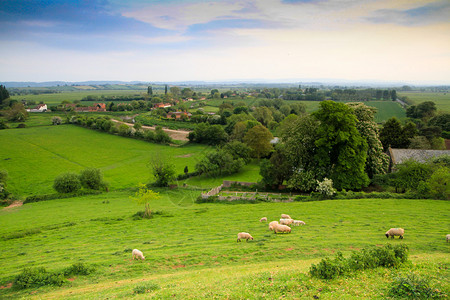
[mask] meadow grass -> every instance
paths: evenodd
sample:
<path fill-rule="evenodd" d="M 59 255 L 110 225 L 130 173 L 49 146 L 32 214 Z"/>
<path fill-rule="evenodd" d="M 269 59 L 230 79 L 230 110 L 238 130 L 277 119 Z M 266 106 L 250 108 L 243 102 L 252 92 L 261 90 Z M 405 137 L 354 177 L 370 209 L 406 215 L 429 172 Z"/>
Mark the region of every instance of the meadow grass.
<path fill-rule="evenodd" d="M 450 111 L 450 93 L 446 92 L 424 92 L 412 91 L 410 92 L 399 92 L 398 95 L 399 97 L 406 96 L 416 105 L 426 101 L 431 101 L 435 102 L 437 107 L 438 111 L 441 111 L 449 113 Z"/>
<path fill-rule="evenodd" d="M 197 161 L 203 157 L 203 153 L 208 147 L 197 144 L 191 144 L 178 147 L 160 145 L 103 133 L 71 125 L 36 127 L 21 129 L 0 130 L 0 169 L 5 169 L 9 172 L 8 189 L 15 195 L 45 194 L 53 192 L 52 186 L 55 176 L 68 171 L 77 172 L 86 168 L 99 168 L 102 172 L 111 189 L 120 189 L 135 186 L 140 182 L 145 183 L 153 180 L 149 166 L 149 162 L 154 159 L 166 160 L 175 166 L 176 174 L 182 174 L 186 165 L 192 172 Z"/>
<path fill-rule="evenodd" d="M 367 101 L 362 103 L 366 104 L 364 105 L 371 106 L 377 108 L 377 111 L 374 117 L 375 118 L 375 122 L 380 123 L 389 119 L 393 117 L 395 117 L 401 120 L 406 118 L 406 111 L 402 108 L 400 104 L 392 101 Z"/>
<path fill-rule="evenodd" d="M 63 299 L 71 293 L 75 298 L 92 297 L 131 297 L 135 285 L 154 281 L 160 288 L 141 296 L 197 298 L 214 297 L 250 298 L 254 295 L 290 296 L 324 294 L 331 299 L 334 294 L 370 298 L 381 293 L 392 271 L 383 269 L 357 274 L 351 278 L 340 278 L 333 281 L 330 288 L 319 292 L 329 284 L 320 280 L 312 279 L 306 275 L 311 263 L 340 251 L 347 255 L 354 250 L 375 245 L 408 244 L 413 258 L 432 258 L 437 265 L 418 268 L 433 275 L 444 263 L 448 266 L 440 271 L 448 275 L 449 249 L 444 237 L 449 231 L 447 220 L 450 216 L 449 202 L 434 200 L 404 200 L 382 199 L 336 200 L 300 203 L 220 204 L 194 204 L 195 197 L 201 192 L 181 189 L 161 190 L 161 199 L 151 202 L 151 208 L 158 212 L 153 219 L 133 220 L 133 213 L 144 209 L 130 198 L 131 191 L 121 191 L 95 195 L 27 204 L 21 207 L 0 211 L 0 244 L 2 251 L 0 255 L 0 284 L 5 285 L 26 267 L 44 267 L 51 271 L 58 271 L 80 261 L 96 268 L 95 273 L 86 277 L 80 276 L 61 288 L 47 287 L 37 289 L 36 297 Z M 306 225 L 292 228 L 292 233 L 276 235 L 269 231 L 266 223 L 260 223 L 259 219 L 265 215 L 269 221 L 279 219 L 281 213 L 289 213 L 293 218 L 305 221 Z M 391 227 L 405 227 L 405 239 L 386 239 L 384 232 Z M 242 231 L 251 232 L 254 241 L 236 243 L 237 233 Z M 0 297 L 29 295 L 30 291 L 18 292 L 12 289 L 1 289 Z M 131 261 L 131 252 L 133 248 L 141 249 L 146 257 L 146 261 Z M 21 237 L 14 235 L 21 231 L 30 233 Z M 362 279 L 356 288 L 351 285 Z"/>

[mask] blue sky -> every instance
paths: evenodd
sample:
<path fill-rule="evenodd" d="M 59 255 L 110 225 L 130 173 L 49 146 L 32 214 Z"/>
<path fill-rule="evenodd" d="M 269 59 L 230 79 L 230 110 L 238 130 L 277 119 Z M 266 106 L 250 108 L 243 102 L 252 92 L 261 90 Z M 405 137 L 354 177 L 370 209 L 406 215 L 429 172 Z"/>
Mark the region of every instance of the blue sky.
<path fill-rule="evenodd" d="M 121 1 L 117 0 L 25 0 L 0 0 L 0 81 L 45 81 L 56 80 L 73 81 L 96 80 L 186 81 L 195 80 L 266 80 L 339 79 L 355 81 L 398 81 L 414 83 L 450 84 L 450 1 L 446 0 L 208 0 Z"/>

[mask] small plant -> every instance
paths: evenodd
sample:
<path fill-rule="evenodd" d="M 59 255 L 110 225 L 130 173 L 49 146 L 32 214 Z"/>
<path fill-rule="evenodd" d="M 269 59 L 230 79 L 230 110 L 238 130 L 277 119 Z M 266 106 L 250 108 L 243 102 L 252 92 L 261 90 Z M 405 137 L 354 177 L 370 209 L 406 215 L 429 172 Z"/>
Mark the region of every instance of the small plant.
<path fill-rule="evenodd" d="M 132 199 L 136 201 L 139 204 L 143 204 L 145 205 L 145 209 L 144 213 L 142 217 L 145 218 L 151 218 L 152 216 L 152 212 L 150 208 L 150 202 L 154 200 L 159 199 L 160 197 L 159 193 L 155 192 L 151 190 L 147 189 L 146 185 L 142 184 L 139 184 L 139 189 L 135 194 L 135 195 Z M 139 212 L 134 215 L 134 216 L 138 216 Z"/>
<path fill-rule="evenodd" d="M 156 290 L 160 289 L 160 286 L 157 284 L 152 282 L 148 282 L 143 284 L 137 285 L 133 288 L 133 292 L 137 294 L 143 294 L 147 292 Z"/>
<path fill-rule="evenodd" d="M 431 299 L 444 298 L 445 296 L 437 289 L 431 287 L 430 280 L 427 278 L 421 277 L 413 273 L 409 273 L 404 276 L 399 276 L 395 278 L 388 293 L 389 296 L 397 298 L 418 299 Z"/>

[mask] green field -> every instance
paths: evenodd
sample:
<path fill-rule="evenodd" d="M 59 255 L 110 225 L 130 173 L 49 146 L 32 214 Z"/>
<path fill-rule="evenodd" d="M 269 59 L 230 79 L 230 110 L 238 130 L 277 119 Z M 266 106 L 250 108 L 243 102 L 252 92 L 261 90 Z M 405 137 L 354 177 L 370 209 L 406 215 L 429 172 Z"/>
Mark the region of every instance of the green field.
<path fill-rule="evenodd" d="M 13 194 L 20 195 L 40 194 L 52 192 L 53 179 L 59 174 L 70 171 L 77 172 L 83 169 L 92 167 L 101 169 L 104 175 L 104 179 L 109 183 L 111 189 L 119 189 L 135 186 L 140 182 L 149 182 L 151 178 L 151 172 L 148 163 L 155 158 L 168 160 L 175 165 L 177 173 L 182 175 L 185 165 L 193 172 L 196 163 L 202 156 L 206 146 L 196 144 L 178 147 L 166 146 L 107 134 L 71 125 L 36 127 L 21 129 L 0 130 L 0 169 L 7 169 L 10 178 L 8 182 L 9 189 Z"/>
<path fill-rule="evenodd" d="M 100 98 L 102 95 L 109 96 L 115 95 L 116 96 L 122 96 L 141 95 L 146 94 L 146 90 L 83 90 L 79 91 L 64 92 L 49 94 L 41 94 L 35 95 L 31 94 L 25 95 L 19 95 L 11 96 L 11 99 L 20 101 L 23 100 L 31 100 L 37 103 L 41 101 L 48 105 L 57 105 L 66 100 L 72 102 L 76 100 L 80 100 L 87 96 L 96 96 Z M 86 102 L 82 102 L 83 105 Z M 98 100 L 101 102 L 101 99 Z"/>
<path fill-rule="evenodd" d="M 399 273 L 407 273 L 410 268 L 419 274 L 431 276 L 440 289 L 449 292 L 449 246 L 444 239 L 450 229 L 448 223 L 450 213 L 448 201 L 424 200 L 386 200 L 382 199 L 336 200 L 300 203 L 227 204 L 195 204 L 194 199 L 200 193 L 186 190 L 161 190 L 163 198 L 152 202 L 152 209 L 162 212 L 149 220 L 133 220 L 132 215 L 143 208 L 130 200 L 128 191 L 27 204 L 21 207 L 0 211 L 0 245 L 2 250 L 0 254 L 0 285 L 6 286 L 25 267 L 44 267 L 51 271 L 57 271 L 79 262 L 96 267 L 95 273 L 87 276 L 76 276 L 62 287 L 48 287 L 18 291 L 11 289 L 0 289 L 0 298 L 16 297 L 85 299 L 90 298 L 130 298 L 135 287 L 144 283 L 157 285 L 159 289 L 137 296 L 142 299 L 152 296 L 156 298 L 264 298 L 310 298 L 315 294 L 324 299 L 343 298 L 384 299 L 390 281 Z M 406 269 L 377 269 L 330 281 L 312 279 L 307 274 L 310 264 L 341 250 L 347 256 L 352 250 L 388 243 L 395 244 L 403 243 L 409 246 L 414 265 Z M 294 218 L 306 221 L 306 226 L 293 227 L 290 235 L 274 235 L 259 218 L 267 216 L 269 221 L 279 219 L 281 213 L 288 213 Z M 405 239 L 386 240 L 384 233 L 388 228 L 405 227 Z M 242 231 L 251 232 L 254 241 L 236 243 L 236 234 Z M 141 249 L 146 257 L 146 261 L 131 261 L 132 248 Z M 16 235 L 21 232 L 25 233 L 23 237 Z"/>
<path fill-rule="evenodd" d="M 406 111 L 402 108 L 400 104 L 395 102 L 389 101 L 368 101 L 363 103 L 366 104 L 364 105 L 371 106 L 377 108 L 377 112 L 375 115 L 375 122 L 380 123 L 389 119 L 393 117 L 395 117 L 401 120 L 406 118 Z"/>
<path fill-rule="evenodd" d="M 428 101 L 432 101 L 436 103 L 436 108 L 437 106 L 438 111 L 450 112 L 450 93 L 444 92 L 419 92 L 414 91 L 410 92 L 399 92 L 398 95 L 399 97 L 406 96 L 416 104 L 416 105 L 422 102 Z"/>

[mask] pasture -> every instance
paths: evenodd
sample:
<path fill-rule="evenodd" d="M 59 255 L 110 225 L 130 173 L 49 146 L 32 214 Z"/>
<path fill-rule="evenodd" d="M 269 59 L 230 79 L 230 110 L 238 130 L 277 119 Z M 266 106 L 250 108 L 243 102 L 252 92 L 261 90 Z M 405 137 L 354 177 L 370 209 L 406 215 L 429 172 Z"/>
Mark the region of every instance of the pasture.
<path fill-rule="evenodd" d="M 136 287 L 144 285 L 159 287 L 145 294 L 135 295 L 139 298 L 167 298 L 174 295 L 178 298 L 258 298 L 267 297 L 310 298 L 315 294 L 325 299 L 348 298 L 383 299 L 390 280 L 397 274 L 408 270 L 377 269 L 330 281 L 311 279 L 307 274 L 310 264 L 341 250 L 346 256 L 353 250 L 369 246 L 402 243 L 409 246 L 414 272 L 432 276 L 434 283 L 449 293 L 449 245 L 445 241 L 445 235 L 450 231 L 448 220 L 450 216 L 449 202 L 433 200 L 390 200 L 382 199 L 334 200 L 300 203 L 222 204 L 197 204 L 193 202 L 199 192 L 179 189 L 175 190 L 160 190 L 162 198 L 151 202 L 151 208 L 158 212 L 153 219 L 133 220 L 133 214 L 144 209 L 129 198 L 131 191 L 120 191 L 96 195 L 34 203 L 0 211 L 0 245 L 3 250 L 0 254 L 0 285 L 5 286 L 26 267 L 43 267 L 52 271 L 60 270 L 74 263 L 82 262 L 97 269 L 92 275 L 75 277 L 61 287 L 44 287 L 19 291 L 9 288 L 0 289 L 0 297 L 61 298 L 127 298 L 132 296 Z M 279 219 L 281 213 L 289 213 L 293 218 L 305 221 L 306 225 L 292 228 L 292 233 L 275 235 L 259 219 L 265 215 L 269 221 Z M 391 227 L 405 227 L 405 239 L 388 240 L 383 234 Z M 236 243 L 236 234 L 242 231 L 251 232 L 254 241 Z M 131 261 L 131 252 L 133 248 L 141 249 L 146 257 L 146 261 Z"/>
<path fill-rule="evenodd" d="M 102 172 L 111 189 L 121 189 L 135 186 L 140 182 L 145 183 L 152 180 L 151 169 L 147 166 L 152 159 L 168 160 L 175 166 L 177 174 L 182 174 L 186 165 L 193 172 L 196 163 L 202 156 L 203 151 L 208 148 L 203 145 L 193 144 L 177 147 L 161 145 L 146 142 L 103 133 L 71 125 L 62 125 L 58 126 L 33 127 L 21 129 L 0 130 L 0 169 L 5 169 L 9 172 L 8 188 L 14 195 L 25 196 L 32 194 L 43 194 L 53 192 L 52 186 L 54 178 L 59 174 L 70 171 L 77 172 L 86 168 L 99 168 Z"/>
<path fill-rule="evenodd" d="M 426 101 L 431 101 L 435 102 L 437 107 L 438 111 L 450 112 L 450 93 L 446 92 L 426 92 L 412 91 L 410 92 L 398 92 L 399 97 L 403 96 L 407 96 L 416 105 Z"/>

